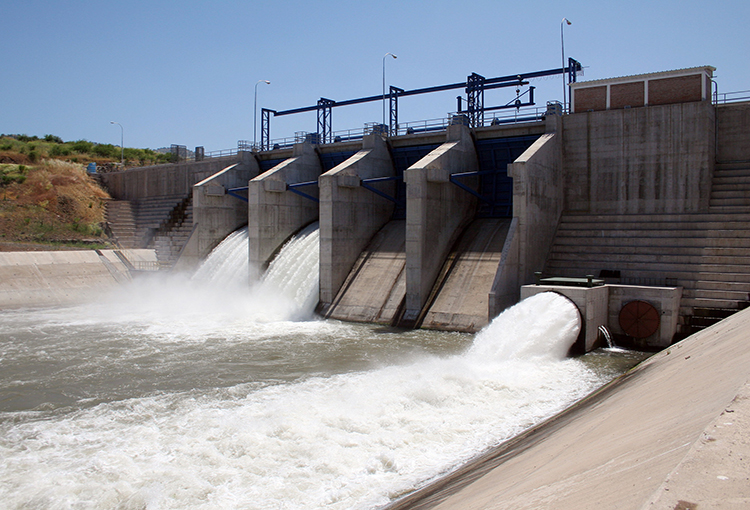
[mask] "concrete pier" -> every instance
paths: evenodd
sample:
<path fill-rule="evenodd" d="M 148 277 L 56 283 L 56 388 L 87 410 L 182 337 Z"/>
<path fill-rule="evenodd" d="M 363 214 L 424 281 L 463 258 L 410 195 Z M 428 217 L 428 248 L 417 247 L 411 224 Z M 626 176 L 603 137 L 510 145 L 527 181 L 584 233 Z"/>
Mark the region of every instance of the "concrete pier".
<path fill-rule="evenodd" d="M 275 251 L 291 236 L 309 223 L 318 220 L 319 212 L 318 203 L 288 190 L 288 185 L 305 182 L 317 181 L 323 170 L 313 144 L 301 143 L 294 146 L 293 156 L 248 182 L 248 218 L 249 258 L 251 269 L 251 279 L 256 277 L 255 271 L 264 269 Z M 304 187 L 304 192 L 318 199 L 318 185 Z"/>
<path fill-rule="evenodd" d="M 469 129 L 461 124 L 448 127 L 446 142 L 406 170 L 404 177 L 407 187 L 406 256 L 406 306 L 403 320 L 405 324 L 416 324 L 421 312 L 428 299 L 441 267 L 457 237 L 474 217 L 476 206 L 476 198 L 449 181 L 452 174 L 477 171 L 478 167 L 476 153 Z M 477 186 L 469 181 L 467 185 Z"/>
<path fill-rule="evenodd" d="M 260 172 L 258 163 L 252 153 L 243 151 L 240 155 L 240 161 L 197 183 L 192 187 L 193 207 L 193 231 L 175 267 L 176 270 L 193 268 L 201 261 L 228 235 L 248 223 L 247 202 L 226 193 L 228 189 L 246 186 L 249 180 L 258 176 Z"/>
<path fill-rule="evenodd" d="M 361 151 L 319 177 L 320 196 L 320 311 L 325 314 L 360 255 L 372 238 L 391 218 L 395 203 L 360 186 L 362 179 L 395 176 L 395 170 L 385 141 L 380 135 L 374 134 L 364 138 Z M 378 189 L 389 196 L 395 196 L 395 183 L 391 181 L 378 184 Z"/>
<path fill-rule="evenodd" d="M 508 167 L 508 173 L 513 179 L 513 222 L 509 229 L 500 263 L 497 268 L 489 294 L 489 317 L 495 317 L 504 309 L 519 301 L 518 289 L 523 285 L 534 282 L 534 272 L 544 266 L 549 244 L 552 242 L 563 207 L 561 148 L 559 131 L 560 117 L 551 117 L 548 121 L 548 129 L 553 131 L 542 136 Z"/>

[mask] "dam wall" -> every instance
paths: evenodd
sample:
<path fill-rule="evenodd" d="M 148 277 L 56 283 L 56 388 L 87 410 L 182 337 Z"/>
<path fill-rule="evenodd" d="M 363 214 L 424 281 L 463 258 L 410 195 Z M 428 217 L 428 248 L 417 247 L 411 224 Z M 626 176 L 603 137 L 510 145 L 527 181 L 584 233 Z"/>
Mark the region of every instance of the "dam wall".
<path fill-rule="evenodd" d="M 251 268 L 263 269 L 277 249 L 291 236 L 305 226 L 319 218 L 318 185 L 305 186 L 303 192 L 306 196 L 291 192 L 288 186 L 301 183 L 317 182 L 322 172 L 322 166 L 314 145 L 307 143 L 295 144 L 293 156 L 248 182 L 248 214 L 249 258 Z"/>
<path fill-rule="evenodd" d="M 364 138 L 361 151 L 319 177 L 320 198 L 320 295 L 321 309 L 325 310 L 330 306 L 357 259 L 373 237 L 390 219 L 393 213 L 394 203 L 361 185 L 363 179 L 395 177 L 395 169 L 385 140 L 375 133 Z M 395 181 L 387 180 L 373 185 L 379 192 L 391 197 L 395 195 Z"/>
<path fill-rule="evenodd" d="M 708 100 L 667 105 L 576 113 L 563 117 L 563 156 L 565 205 L 565 210 L 600 214 L 627 214 L 684 213 L 704 211 L 708 209 L 716 150 L 716 109 Z"/>
<path fill-rule="evenodd" d="M 311 222 L 320 219 L 320 308 L 323 316 L 358 321 L 442 328 L 476 329 L 519 299 L 520 286 L 534 282 L 534 272 L 549 270 L 552 275 L 578 277 L 605 271 L 634 284 L 680 287 L 693 276 L 681 265 L 688 253 L 676 253 L 674 260 L 655 252 L 652 266 L 627 258 L 648 242 L 637 228 L 621 236 L 629 243 L 618 253 L 603 245 L 601 257 L 583 241 L 602 238 L 605 230 L 617 231 L 617 222 L 592 224 L 581 220 L 576 239 L 567 242 L 559 232 L 571 215 L 589 218 L 628 216 L 638 225 L 669 214 L 680 218 L 693 213 L 716 213 L 722 195 L 712 192 L 718 162 L 750 163 L 750 108 L 747 104 L 713 105 L 705 95 L 704 81 L 691 79 L 690 98 L 677 86 L 674 98 L 662 90 L 665 83 L 683 83 L 683 76 L 668 76 L 669 82 L 661 82 L 662 76 L 628 77 L 626 82 L 572 85 L 574 112 L 565 116 L 548 109 L 545 121 L 470 128 L 462 125 L 393 137 L 370 136 L 320 145 L 307 142 L 288 148 L 252 154 L 253 168 L 227 164 L 209 169 L 199 162 L 189 178 L 177 164 L 151 168 L 152 177 L 137 169 L 125 172 L 134 183 L 119 182 L 118 172 L 106 177 L 122 197 L 179 193 L 192 178 L 195 233 L 184 250 L 185 260 L 197 260 L 229 232 L 248 222 L 250 263 L 261 270 L 285 240 Z M 716 283 L 728 276 L 710 274 L 711 281 L 683 294 L 696 302 L 727 293 Z M 241 187 L 247 179 L 248 209 L 243 216 L 243 202 L 225 193 L 231 187 Z M 478 219 L 507 219 L 501 223 L 486 222 L 476 233 L 467 228 Z M 488 294 L 480 299 L 464 299 L 466 292 Z M 643 97 L 621 95 L 637 89 L 646 91 Z M 473 274 L 483 274 L 481 284 L 472 283 Z M 579 265 L 565 265 L 567 253 Z M 484 308 L 480 311 L 457 311 L 461 308 Z"/>

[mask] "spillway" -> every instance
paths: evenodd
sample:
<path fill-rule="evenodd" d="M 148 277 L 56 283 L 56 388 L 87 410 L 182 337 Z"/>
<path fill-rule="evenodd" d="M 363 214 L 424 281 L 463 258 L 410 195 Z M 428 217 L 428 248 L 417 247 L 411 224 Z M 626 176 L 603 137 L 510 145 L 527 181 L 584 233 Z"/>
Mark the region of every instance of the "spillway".
<path fill-rule="evenodd" d="M 300 255 L 313 250 L 315 234 L 311 231 L 295 240 L 280 253 L 264 281 L 253 285 L 173 276 L 139 280 L 106 299 L 80 307 L 0 312 L 0 448 L 2 455 L 0 495 L 6 508 L 249 508 L 328 509 L 377 508 L 439 476 L 569 405 L 618 373 L 618 368 L 564 357 L 577 334 L 577 313 L 566 299 L 550 293 L 535 296 L 502 314 L 478 335 L 425 331 L 408 332 L 315 319 L 293 298 L 279 289 L 273 271 L 301 270 L 292 280 L 296 286 L 310 273 L 296 256 L 290 266 L 280 258 L 307 242 Z"/>

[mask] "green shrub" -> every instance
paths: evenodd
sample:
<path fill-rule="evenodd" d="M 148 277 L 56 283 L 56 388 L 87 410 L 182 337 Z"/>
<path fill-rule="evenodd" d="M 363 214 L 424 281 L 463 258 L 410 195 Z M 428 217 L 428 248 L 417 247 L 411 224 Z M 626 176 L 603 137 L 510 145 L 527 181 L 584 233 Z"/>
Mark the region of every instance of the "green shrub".
<path fill-rule="evenodd" d="M 18 183 L 20 184 L 24 183 L 27 177 L 27 167 L 24 165 L 0 165 L 0 185 L 6 185 L 14 183 Z"/>
<path fill-rule="evenodd" d="M 114 158 L 119 157 L 120 153 L 119 149 L 111 144 L 98 144 L 93 149 L 93 153 L 98 156 L 103 157 L 110 158 Z"/>
<path fill-rule="evenodd" d="M 55 145 L 50 148 L 49 155 L 52 157 L 57 157 L 68 156 L 71 154 L 71 150 L 67 146 L 63 145 Z"/>
<path fill-rule="evenodd" d="M 48 142 L 60 144 L 64 143 L 62 139 L 58 136 L 48 134 L 44 136 L 44 140 Z"/>
<path fill-rule="evenodd" d="M 84 154 L 92 152 L 94 145 L 93 143 L 86 140 L 78 140 L 72 144 L 72 151 L 80 154 Z"/>

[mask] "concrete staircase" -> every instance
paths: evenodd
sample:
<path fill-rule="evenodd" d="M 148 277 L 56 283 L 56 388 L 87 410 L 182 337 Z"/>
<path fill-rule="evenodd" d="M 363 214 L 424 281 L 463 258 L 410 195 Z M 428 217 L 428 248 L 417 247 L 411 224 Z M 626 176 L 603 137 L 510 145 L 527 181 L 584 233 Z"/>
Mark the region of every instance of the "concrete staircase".
<path fill-rule="evenodd" d="M 111 200 L 106 203 L 106 220 L 109 230 L 109 234 L 120 248 L 139 248 L 136 244 L 136 224 L 134 206 L 133 202 L 124 200 Z"/>
<path fill-rule="evenodd" d="M 134 201 L 112 200 L 107 203 L 107 223 L 112 236 L 121 248 L 156 248 L 157 258 L 161 264 L 171 266 L 179 255 L 192 230 L 192 196 L 171 195 L 173 196 L 150 197 Z"/>
<path fill-rule="evenodd" d="M 170 222 L 172 213 L 187 197 L 179 195 L 172 195 L 168 196 L 151 197 L 140 199 L 135 202 L 136 206 L 136 240 L 142 248 L 154 247 L 154 236 L 162 229 L 166 228 Z"/>
<path fill-rule="evenodd" d="M 722 163 L 717 163 L 715 168 L 710 199 L 710 206 L 712 211 L 725 211 L 730 212 L 745 211 L 750 211 L 750 162 L 746 161 Z"/>
<path fill-rule="evenodd" d="M 680 312 L 680 332 L 687 334 L 710 324 L 712 320 L 746 307 L 750 298 L 750 213 L 737 211 L 676 215 L 606 215 L 564 214 L 544 271 L 544 276 L 562 276 L 581 277 L 591 274 L 612 283 L 658 286 L 680 286 L 684 288 Z"/>
<path fill-rule="evenodd" d="M 177 260 L 183 248 L 187 242 L 193 230 L 192 196 L 184 200 L 176 207 L 172 210 L 169 220 L 158 231 L 154 237 L 154 246 L 156 251 L 157 259 L 162 265 L 172 267 Z"/>

